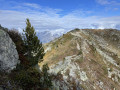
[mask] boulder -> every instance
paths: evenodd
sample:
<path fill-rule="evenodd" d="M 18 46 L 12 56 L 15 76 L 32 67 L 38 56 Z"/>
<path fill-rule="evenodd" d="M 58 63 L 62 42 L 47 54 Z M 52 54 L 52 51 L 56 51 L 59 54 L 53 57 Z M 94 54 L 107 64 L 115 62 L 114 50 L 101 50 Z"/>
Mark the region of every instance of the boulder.
<path fill-rule="evenodd" d="M 14 43 L 7 33 L 5 31 L 1 30 L 0 31 L 0 71 L 4 71 L 9 72 L 16 67 L 17 64 L 21 62 L 17 59 L 19 59 L 18 53 L 16 49 L 16 47 Z"/>

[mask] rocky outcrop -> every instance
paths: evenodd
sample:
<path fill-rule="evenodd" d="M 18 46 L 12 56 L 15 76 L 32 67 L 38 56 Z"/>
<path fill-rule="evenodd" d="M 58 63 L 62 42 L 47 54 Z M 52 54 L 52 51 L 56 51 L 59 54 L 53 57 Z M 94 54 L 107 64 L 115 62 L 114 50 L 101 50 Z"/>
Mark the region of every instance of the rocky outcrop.
<path fill-rule="evenodd" d="M 9 72 L 16 67 L 16 66 L 19 62 L 19 61 L 18 58 L 19 60 L 18 52 L 17 52 L 15 44 L 13 42 L 9 36 L 5 31 L 1 30 L 0 31 L 0 69 L 1 71 L 5 71 Z"/>

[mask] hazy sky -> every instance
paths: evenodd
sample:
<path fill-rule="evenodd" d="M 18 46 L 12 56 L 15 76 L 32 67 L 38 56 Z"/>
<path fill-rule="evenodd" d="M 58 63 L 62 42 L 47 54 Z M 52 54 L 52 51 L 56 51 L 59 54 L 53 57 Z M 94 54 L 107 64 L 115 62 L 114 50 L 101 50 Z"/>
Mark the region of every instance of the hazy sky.
<path fill-rule="evenodd" d="M 10 28 L 15 28 L 20 30 L 24 28 L 25 26 L 25 22 L 26 18 L 29 18 L 32 24 L 35 28 L 37 31 L 50 30 L 56 30 L 63 31 L 72 29 L 77 28 L 115 28 L 120 29 L 120 0 L 0 0 L 0 24 L 5 27 Z"/>

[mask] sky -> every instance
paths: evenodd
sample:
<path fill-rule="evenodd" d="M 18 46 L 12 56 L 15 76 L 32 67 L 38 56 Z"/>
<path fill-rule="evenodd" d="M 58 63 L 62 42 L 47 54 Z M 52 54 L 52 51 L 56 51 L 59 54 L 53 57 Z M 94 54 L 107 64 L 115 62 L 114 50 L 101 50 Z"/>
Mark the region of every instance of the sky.
<path fill-rule="evenodd" d="M 75 28 L 87 28 L 98 29 L 111 28 L 120 29 L 120 0 L 0 0 L 0 23 L 1 25 L 10 29 L 14 28 L 19 30 L 21 33 L 23 29 L 24 29 L 26 25 L 25 20 L 26 22 L 26 18 L 29 18 L 31 23 L 34 27 L 37 32 L 44 31 L 53 31 L 53 33 L 56 31 L 62 32 L 71 30 Z"/>

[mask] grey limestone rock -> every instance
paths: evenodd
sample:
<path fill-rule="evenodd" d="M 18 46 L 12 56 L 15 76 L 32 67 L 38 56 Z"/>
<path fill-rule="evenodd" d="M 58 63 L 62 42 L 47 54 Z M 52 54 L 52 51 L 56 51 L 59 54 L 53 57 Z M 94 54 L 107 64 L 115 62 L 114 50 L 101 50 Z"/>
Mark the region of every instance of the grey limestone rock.
<path fill-rule="evenodd" d="M 20 61 L 18 60 L 19 58 L 18 53 L 16 49 L 16 47 L 14 43 L 7 33 L 5 31 L 1 30 L 0 31 L 0 70 L 3 71 L 3 70 L 8 72 L 15 68 L 16 66 Z"/>

